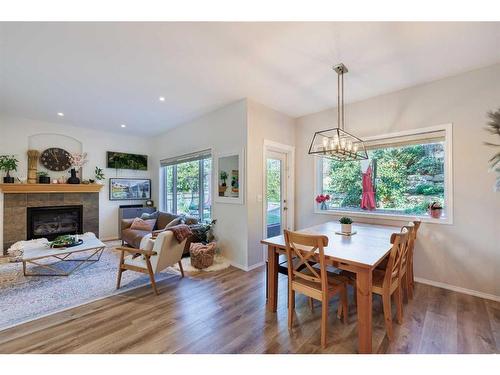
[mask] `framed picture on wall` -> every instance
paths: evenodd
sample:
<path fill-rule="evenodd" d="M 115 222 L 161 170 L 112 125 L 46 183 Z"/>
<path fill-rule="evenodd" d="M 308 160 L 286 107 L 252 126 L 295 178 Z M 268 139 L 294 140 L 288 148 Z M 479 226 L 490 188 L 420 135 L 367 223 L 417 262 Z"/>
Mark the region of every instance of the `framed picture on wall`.
<path fill-rule="evenodd" d="M 125 153 L 119 152 L 107 151 L 106 156 L 106 164 L 107 168 L 119 169 L 142 170 L 148 170 L 148 156 L 146 155 L 135 154 Z"/>
<path fill-rule="evenodd" d="M 216 174 L 214 179 L 215 183 L 214 196 L 216 202 L 223 203 L 243 204 L 244 180 L 244 155 L 243 150 L 237 152 L 217 154 L 215 158 L 215 167 L 214 169 Z"/>
<path fill-rule="evenodd" d="M 127 178 L 109 178 L 109 200 L 146 200 L 151 199 L 151 179 Z"/>

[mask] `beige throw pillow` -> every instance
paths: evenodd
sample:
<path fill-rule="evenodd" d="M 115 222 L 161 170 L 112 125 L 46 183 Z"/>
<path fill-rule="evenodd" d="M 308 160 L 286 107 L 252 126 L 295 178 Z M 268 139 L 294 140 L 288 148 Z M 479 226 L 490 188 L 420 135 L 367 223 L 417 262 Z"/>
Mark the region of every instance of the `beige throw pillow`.
<path fill-rule="evenodd" d="M 135 218 L 130 228 L 131 229 L 146 231 L 152 231 L 155 225 L 156 221 L 156 219 L 142 220 L 144 219 L 139 218 Z"/>

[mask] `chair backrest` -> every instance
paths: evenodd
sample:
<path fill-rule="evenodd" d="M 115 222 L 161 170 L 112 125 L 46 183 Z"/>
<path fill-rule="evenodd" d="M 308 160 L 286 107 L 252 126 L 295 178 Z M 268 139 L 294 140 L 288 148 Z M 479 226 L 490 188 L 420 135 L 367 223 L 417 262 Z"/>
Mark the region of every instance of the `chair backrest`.
<path fill-rule="evenodd" d="M 326 293 L 328 288 L 326 266 L 324 251 L 324 247 L 328 245 L 328 237 L 321 235 L 315 235 L 307 234 L 285 230 L 284 233 L 286 244 L 289 283 L 293 281 L 297 278 L 320 284 L 322 291 Z M 320 267 L 319 271 L 308 262 L 312 261 L 317 262 L 318 258 Z M 303 271 L 309 271 L 307 274 Z M 302 268 L 304 264 L 306 267 Z"/>
<path fill-rule="evenodd" d="M 403 247 L 401 255 L 400 267 L 402 271 L 406 271 L 412 255 L 414 243 L 416 229 L 413 223 L 409 223 L 401 228 L 401 233 L 406 233 L 408 234 L 405 247 L 404 245 Z"/>
<path fill-rule="evenodd" d="M 401 263 L 403 254 L 406 250 L 408 235 L 409 235 L 407 231 L 399 233 L 393 233 L 390 240 L 392 245 L 390 253 L 388 262 L 386 267 L 385 276 L 383 284 L 383 288 L 390 288 L 392 284 L 398 280 L 400 275 L 401 267 Z"/>
<path fill-rule="evenodd" d="M 414 241 L 416 239 L 417 235 L 417 233 L 421 224 L 421 221 L 416 220 L 412 222 L 415 227 L 414 237 Z"/>
<path fill-rule="evenodd" d="M 153 247 L 153 251 L 156 252 L 156 255 L 151 256 L 150 260 L 152 265 L 153 271 L 156 273 L 161 271 L 167 267 L 174 265 L 181 260 L 187 238 L 179 244 L 172 231 L 167 230 L 160 233 L 156 239 Z"/>

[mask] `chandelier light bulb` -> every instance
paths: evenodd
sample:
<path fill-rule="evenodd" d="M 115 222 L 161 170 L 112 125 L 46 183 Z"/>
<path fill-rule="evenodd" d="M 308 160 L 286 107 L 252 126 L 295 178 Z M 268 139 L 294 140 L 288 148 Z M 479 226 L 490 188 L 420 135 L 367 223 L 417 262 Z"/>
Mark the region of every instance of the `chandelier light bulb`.
<path fill-rule="evenodd" d="M 340 140 L 340 147 L 343 151 L 346 147 L 346 141 L 344 138 Z"/>

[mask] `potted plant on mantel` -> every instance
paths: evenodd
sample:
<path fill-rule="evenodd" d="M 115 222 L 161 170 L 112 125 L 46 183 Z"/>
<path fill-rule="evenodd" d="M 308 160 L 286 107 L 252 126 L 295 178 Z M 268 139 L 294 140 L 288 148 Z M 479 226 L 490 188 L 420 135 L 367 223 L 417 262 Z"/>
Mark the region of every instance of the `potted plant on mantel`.
<path fill-rule="evenodd" d="M 95 175 L 95 180 L 96 180 L 98 184 L 102 184 L 103 183 L 101 182 L 105 180 L 105 176 L 102 168 L 101 168 L 97 166 L 96 165 L 94 173 Z M 93 182 L 92 180 L 89 181 Z"/>
<path fill-rule="evenodd" d="M 0 155 L 0 170 L 6 172 L 6 176 L 3 178 L 3 182 L 6 183 L 14 183 L 14 177 L 11 177 L 10 174 L 11 171 L 17 171 L 18 162 L 19 162 L 15 155 Z"/>
<path fill-rule="evenodd" d="M 38 183 L 41 184 L 50 184 L 51 180 L 47 172 L 43 171 L 39 171 L 41 172 L 37 172 L 36 174 L 38 178 Z"/>
<path fill-rule="evenodd" d="M 343 233 L 350 234 L 352 231 L 352 219 L 348 217 L 341 217 L 339 221 L 341 224 L 341 232 Z"/>

